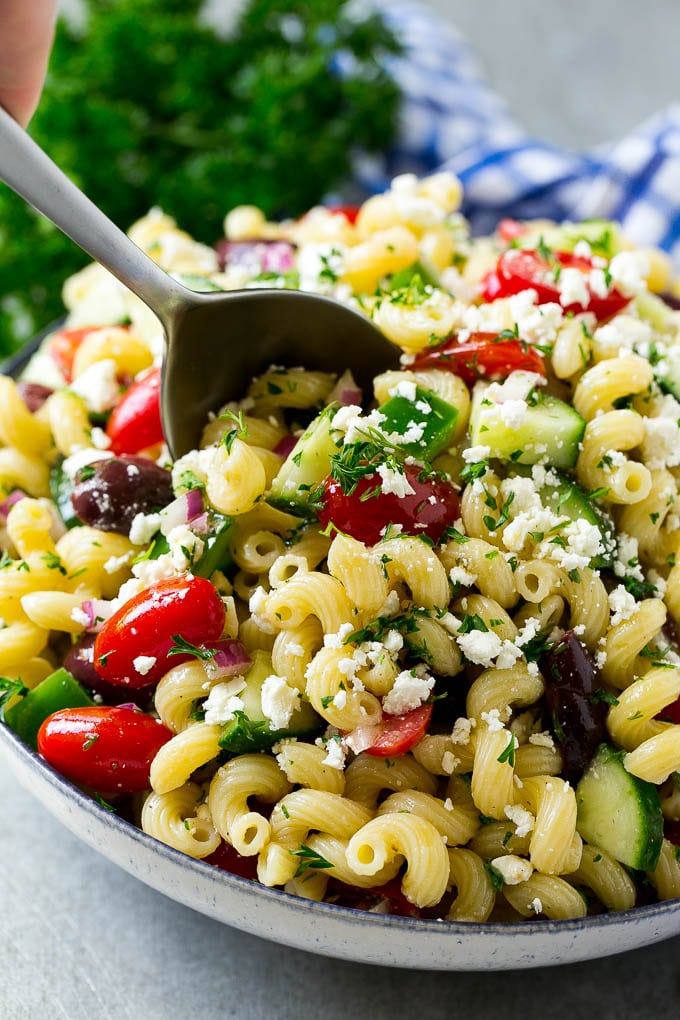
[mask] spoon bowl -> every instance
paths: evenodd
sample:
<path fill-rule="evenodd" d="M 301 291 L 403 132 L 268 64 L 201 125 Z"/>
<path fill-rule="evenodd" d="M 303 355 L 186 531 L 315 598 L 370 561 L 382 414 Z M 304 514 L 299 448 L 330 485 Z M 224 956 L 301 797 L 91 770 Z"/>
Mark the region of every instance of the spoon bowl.
<path fill-rule="evenodd" d="M 170 453 L 177 458 L 197 445 L 209 412 L 244 395 L 251 379 L 273 363 L 334 372 L 351 371 L 360 387 L 368 393 L 374 375 L 397 364 L 397 350 L 362 313 L 330 298 L 302 291 L 261 289 L 204 293 L 192 292 L 162 270 L 69 180 L 17 123 L 0 106 L 0 179 L 50 220 L 88 254 L 105 267 L 152 309 L 162 324 L 165 340 L 161 393 L 161 416 Z"/>
<path fill-rule="evenodd" d="M 330 298 L 300 291 L 273 289 L 254 289 L 220 293 L 193 294 L 179 314 L 175 313 L 165 321 L 166 345 L 161 388 L 161 409 L 164 431 L 169 448 L 176 458 L 197 446 L 208 414 L 230 400 L 242 399 L 252 378 L 272 364 L 338 373 L 349 367 L 363 393 L 372 393 L 372 379 L 380 372 L 397 365 L 397 350 L 364 315 Z"/>

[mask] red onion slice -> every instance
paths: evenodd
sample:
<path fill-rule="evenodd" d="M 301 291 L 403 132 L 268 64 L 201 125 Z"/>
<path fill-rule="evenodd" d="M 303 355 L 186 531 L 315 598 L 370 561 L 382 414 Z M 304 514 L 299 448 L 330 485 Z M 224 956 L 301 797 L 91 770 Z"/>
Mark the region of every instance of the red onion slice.
<path fill-rule="evenodd" d="M 10 494 L 0 505 L 0 513 L 6 518 L 8 515 L 10 510 L 16 503 L 25 498 L 27 494 L 22 489 L 16 489 L 10 493 Z"/>
<path fill-rule="evenodd" d="M 215 643 L 215 655 L 205 663 L 205 667 L 209 677 L 213 680 L 228 676 L 232 676 L 245 672 L 253 661 L 244 646 L 241 642 L 235 639 L 226 639 Z"/>
<path fill-rule="evenodd" d="M 163 535 L 167 537 L 174 528 L 186 525 L 202 515 L 204 510 L 203 497 L 201 489 L 193 489 L 181 495 L 174 500 L 160 512 L 161 521 L 160 528 Z"/>
<path fill-rule="evenodd" d="M 88 599 L 81 602 L 81 608 L 83 612 L 88 618 L 88 623 L 86 629 L 91 632 L 96 633 L 100 631 L 107 620 L 112 616 L 115 611 L 115 606 L 113 602 L 100 599 Z"/>
<path fill-rule="evenodd" d="M 285 460 L 297 444 L 299 437 L 290 434 L 282 437 L 274 448 L 273 452 Z"/>

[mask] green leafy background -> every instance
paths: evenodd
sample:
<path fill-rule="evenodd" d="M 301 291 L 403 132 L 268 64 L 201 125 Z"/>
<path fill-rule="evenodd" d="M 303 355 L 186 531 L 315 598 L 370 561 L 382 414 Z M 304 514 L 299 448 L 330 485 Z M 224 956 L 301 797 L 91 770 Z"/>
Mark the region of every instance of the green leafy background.
<path fill-rule="evenodd" d="M 354 151 L 381 151 L 393 141 L 400 95 L 384 68 L 384 55 L 399 52 L 399 45 L 377 15 L 356 16 L 346 0 L 251 0 L 228 39 L 224 39 L 200 19 L 201 0 L 86 0 L 86 22 L 79 28 L 62 19 L 59 23 L 45 91 L 29 131 L 65 172 L 123 229 L 156 204 L 177 218 L 181 226 L 209 244 L 221 234 L 221 220 L 228 209 L 243 202 L 259 205 L 269 216 L 298 214 L 348 179 Z M 56 229 L 0 184 L 0 358 L 8 355 L 62 310 L 60 295 L 63 280 L 88 260 Z M 352 70 L 340 77 L 331 72 L 339 52 Z"/>

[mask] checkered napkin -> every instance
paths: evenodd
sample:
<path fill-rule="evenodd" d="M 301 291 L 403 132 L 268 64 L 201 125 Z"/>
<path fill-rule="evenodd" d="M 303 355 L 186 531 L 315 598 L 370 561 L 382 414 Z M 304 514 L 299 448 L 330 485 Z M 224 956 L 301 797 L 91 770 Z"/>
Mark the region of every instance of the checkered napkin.
<path fill-rule="evenodd" d="M 365 194 L 383 190 L 394 175 L 404 172 L 426 173 L 446 167 L 459 176 L 464 186 L 464 212 L 476 234 L 492 232 L 501 217 L 567 219 L 605 218 L 618 220 L 635 243 L 663 247 L 680 264 L 680 104 L 662 111 L 617 143 L 605 144 L 585 154 L 568 153 L 527 136 L 500 98 L 486 84 L 471 48 L 458 32 L 422 6 L 405 0 L 373 0 L 406 48 L 403 57 L 389 59 L 389 68 L 404 94 L 398 143 L 383 159 L 358 159 L 354 175 Z"/>

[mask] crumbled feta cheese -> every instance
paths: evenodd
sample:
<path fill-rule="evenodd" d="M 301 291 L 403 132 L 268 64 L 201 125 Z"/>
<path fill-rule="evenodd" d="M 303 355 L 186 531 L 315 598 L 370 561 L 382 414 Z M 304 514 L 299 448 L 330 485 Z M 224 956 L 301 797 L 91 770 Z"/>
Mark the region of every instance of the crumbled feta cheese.
<path fill-rule="evenodd" d="M 204 547 L 204 541 L 186 525 L 180 525 L 171 529 L 167 537 L 173 562 L 178 570 L 188 570 L 201 557 Z"/>
<path fill-rule="evenodd" d="M 454 724 L 451 736 L 452 743 L 456 744 L 465 745 L 469 744 L 471 736 L 471 730 L 476 724 L 476 720 L 471 718 L 459 717 Z"/>
<path fill-rule="evenodd" d="M 615 254 L 609 265 L 609 272 L 613 283 L 625 296 L 632 296 L 647 288 L 646 280 L 650 271 L 650 264 L 649 257 L 642 249 L 632 251 L 623 251 Z"/>
<path fill-rule="evenodd" d="M 293 712 L 300 709 L 300 699 L 298 690 L 288 685 L 285 679 L 273 674 L 266 678 L 262 685 L 261 694 L 262 712 L 269 720 L 269 729 L 274 730 L 284 729 L 289 725 Z"/>
<path fill-rule="evenodd" d="M 89 464 L 98 462 L 102 460 L 111 458 L 114 455 L 109 451 L 97 449 L 93 447 L 84 447 L 77 450 L 64 460 L 62 464 L 62 469 L 68 478 L 73 481 L 78 471 Z"/>
<path fill-rule="evenodd" d="M 382 481 L 381 488 L 383 493 L 388 494 L 395 494 L 399 499 L 416 493 L 405 474 L 403 472 L 390 467 L 383 463 L 378 465 L 377 471 Z"/>
<path fill-rule="evenodd" d="M 519 805 L 507 805 L 504 809 L 505 816 L 516 825 L 515 835 L 521 838 L 525 836 L 534 829 L 535 822 L 535 818 L 530 812 Z"/>
<path fill-rule="evenodd" d="M 501 874 L 504 882 L 508 885 L 517 885 L 528 880 L 534 870 L 532 865 L 529 861 L 512 854 L 496 857 L 491 862 L 492 867 Z"/>
<path fill-rule="evenodd" d="M 644 418 L 646 434 L 642 444 L 642 455 L 645 463 L 652 470 L 662 469 L 666 467 L 674 467 L 680 465 L 680 428 L 677 417 L 660 416 L 658 417 Z"/>
<path fill-rule="evenodd" d="M 521 648 L 511 641 L 507 639 L 503 641 L 502 647 L 495 664 L 497 669 L 510 669 L 522 656 Z"/>
<path fill-rule="evenodd" d="M 492 631 L 485 632 L 476 630 L 463 634 L 458 634 L 456 638 L 459 647 L 468 661 L 485 666 L 491 666 L 502 649 L 502 639 Z"/>
<path fill-rule="evenodd" d="M 534 899 L 530 902 L 529 906 L 537 915 L 543 912 L 543 907 L 542 902 L 539 897 L 534 897 Z"/>
<path fill-rule="evenodd" d="M 264 615 L 266 609 L 268 594 L 262 586 L 258 586 L 252 593 L 249 600 L 249 607 L 250 617 L 259 630 L 271 634 L 275 633 L 275 628 Z"/>
<path fill-rule="evenodd" d="M 333 698 L 332 703 L 335 708 L 342 710 L 346 707 L 347 701 L 347 691 L 343 689 L 339 689 Z"/>
<path fill-rule="evenodd" d="M 481 720 L 486 723 L 489 731 L 494 732 L 502 731 L 505 727 L 501 717 L 500 709 L 493 708 L 487 712 L 481 712 Z"/>
<path fill-rule="evenodd" d="M 590 296 L 585 275 L 578 269 L 574 267 L 563 267 L 560 272 L 558 286 L 560 297 L 560 304 L 565 308 L 573 304 L 577 304 L 585 307 L 589 304 Z"/>
<path fill-rule="evenodd" d="M 130 563 L 134 553 L 131 551 L 117 557 L 111 556 L 104 564 L 104 569 L 106 573 L 110 575 L 115 573 Z"/>
<path fill-rule="evenodd" d="M 80 607 L 74 607 L 70 613 L 70 619 L 76 623 L 86 628 L 88 628 L 91 624 L 90 616 Z M 2 627 L 6 626 L 3 620 Z"/>
<path fill-rule="evenodd" d="M 397 384 L 388 391 L 390 396 L 399 396 L 404 398 L 411 402 L 416 402 L 416 382 L 411 380 L 400 380 Z"/>
<path fill-rule="evenodd" d="M 423 667 L 417 666 L 414 670 L 403 670 L 395 679 L 392 688 L 383 699 L 382 706 L 385 713 L 392 715 L 400 715 L 418 707 L 429 698 L 435 683 L 434 677 L 430 676 Z"/>
<path fill-rule="evenodd" d="M 522 427 L 526 422 L 528 406 L 526 400 L 506 400 L 500 406 L 500 415 L 505 425 L 512 430 L 516 430 Z"/>
<path fill-rule="evenodd" d="M 346 623 L 341 625 L 337 633 L 324 635 L 324 647 L 339 649 L 343 647 L 348 636 L 352 633 L 354 629 L 350 623 Z M 251 598 L 250 612 L 253 613 L 252 596 Z"/>
<path fill-rule="evenodd" d="M 137 673 L 142 676 L 146 676 L 155 665 L 157 660 L 155 656 L 141 655 L 133 658 L 133 665 Z"/>
<path fill-rule="evenodd" d="M 478 463 L 487 460 L 490 456 L 491 450 L 489 446 L 481 445 L 476 445 L 478 446 L 469 447 L 463 450 L 462 455 L 463 460 L 467 463 Z"/>
<path fill-rule="evenodd" d="M 454 584 L 459 584 L 468 587 L 473 585 L 476 581 L 476 575 L 470 573 L 460 566 L 453 566 L 449 572 L 449 577 Z"/>
<path fill-rule="evenodd" d="M 101 414 L 112 408 L 117 402 L 120 396 L 120 388 L 117 378 L 117 365 L 113 359 L 103 359 L 88 366 L 70 385 L 71 390 L 83 398 L 89 411 Z"/>
<path fill-rule="evenodd" d="M 237 695 L 246 687 L 246 680 L 240 676 L 235 676 L 225 682 L 215 685 L 211 690 L 207 699 L 202 706 L 205 713 L 205 722 L 209 725 L 223 725 L 235 718 L 235 712 L 244 710 L 244 703 Z"/>
<path fill-rule="evenodd" d="M 341 739 L 329 739 L 326 744 L 326 757 L 322 760 L 322 764 L 341 771 L 344 770 L 347 751 L 347 747 Z"/>
<path fill-rule="evenodd" d="M 173 577 L 177 577 L 182 572 L 177 570 L 173 562 L 170 553 L 159 556 L 156 560 L 146 559 L 132 565 L 132 572 L 135 578 L 141 583 L 142 587 L 148 587 L 162 580 Z"/>
<path fill-rule="evenodd" d="M 130 529 L 129 536 L 131 542 L 136 545 L 147 545 L 151 540 L 160 527 L 161 521 L 161 517 L 160 513 L 145 514 L 143 513 L 137 513 L 133 519 Z"/>
<path fill-rule="evenodd" d="M 444 773 L 448 775 L 452 775 L 457 767 L 460 763 L 460 759 L 456 758 L 451 751 L 448 750 L 443 753 L 441 766 Z"/>
<path fill-rule="evenodd" d="M 649 345 L 652 339 L 652 328 L 648 322 L 626 314 L 619 314 L 609 321 L 600 326 L 594 331 L 593 339 L 597 346 L 612 347 L 619 349 L 624 348 L 628 350 L 636 349 L 645 356 L 639 345 Z"/>
<path fill-rule="evenodd" d="M 547 731 L 542 731 L 544 732 L 532 733 L 529 737 L 529 743 L 537 746 L 541 746 L 552 749 L 555 745 L 552 735 Z"/>
<path fill-rule="evenodd" d="M 638 604 L 632 594 L 627 591 L 623 585 L 619 585 L 614 590 L 610 592 L 608 598 L 610 610 L 612 614 L 610 625 L 613 627 L 630 618 L 638 610 Z"/>

